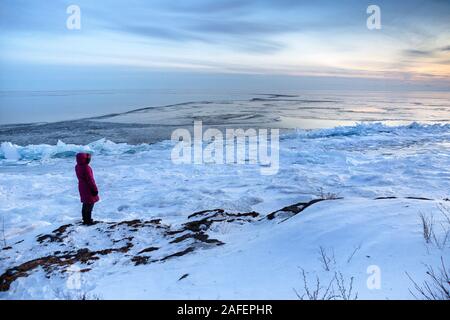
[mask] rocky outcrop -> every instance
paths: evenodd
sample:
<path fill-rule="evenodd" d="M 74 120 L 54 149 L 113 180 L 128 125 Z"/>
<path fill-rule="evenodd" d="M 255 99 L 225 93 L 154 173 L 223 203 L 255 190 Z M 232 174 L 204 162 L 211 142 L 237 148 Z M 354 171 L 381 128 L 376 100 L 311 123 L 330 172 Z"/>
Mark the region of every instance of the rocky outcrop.
<path fill-rule="evenodd" d="M 47 234 L 38 235 L 35 239 L 23 240 L 8 248 L 9 256 L 3 262 L 7 265 L 12 265 L 0 277 L 0 291 L 8 291 L 11 285 L 16 279 L 29 276 L 33 272 L 41 267 L 49 278 L 56 273 L 65 273 L 68 267 L 75 264 L 87 266 L 82 268 L 80 272 L 89 272 L 102 257 L 109 256 L 114 256 L 114 263 L 131 264 L 138 266 L 154 263 L 163 263 L 168 260 L 178 258 L 202 249 L 214 248 L 226 244 L 221 240 L 216 238 L 212 230 L 214 225 L 241 225 L 256 222 L 260 216 L 258 212 L 231 213 L 221 209 L 197 212 L 190 215 L 185 223 L 177 226 L 165 224 L 159 219 L 145 221 L 138 219 L 126 221 L 112 222 L 97 222 L 94 226 L 87 227 L 77 224 L 65 224 Z M 299 203 L 283 208 L 268 215 L 259 220 L 287 219 L 301 212 L 310 206 L 324 200 L 318 199 L 305 203 Z"/>
<path fill-rule="evenodd" d="M 20 242 L 7 249 L 22 253 L 26 247 L 30 246 L 29 252 L 39 253 L 40 257 L 31 259 L 9 268 L 0 277 L 0 292 L 9 290 L 11 283 L 21 277 L 26 277 L 36 269 L 42 268 L 48 277 L 57 272 L 64 273 L 69 266 L 80 263 L 88 266 L 92 265 L 103 256 L 116 254 L 118 262 L 123 263 L 130 262 L 137 266 L 151 263 L 164 262 L 170 259 L 180 257 L 198 250 L 224 245 L 222 241 L 210 237 L 208 231 L 214 224 L 225 223 L 240 224 L 252 222 L 260 215 L 256 212 L 242 213 L 230 213 L 219 209 L 199 212 L 190 215 L 185 223 L 180 226 L 171 226 L 163 224 L 160 219 L 147 221 L 138 219 L 134 220 L 115 222 L 97 222 L 94 226 L 86 227 L 76 224 L 67 224 L 60 227 L 47 234 L 38 235 L 33 243 Z M 76 243 L 81 240 L 86 240 L 86 247 L 80 249 Z M 83 272 L 88 272 L 91 268 L 85 268 Z M 13 262 L 14 258 L 12 256 L 8 261 Z"/>
<path fill-rule="evenodd" d="M 298 214 L 310 206 L 319 202 L 327 200 L 325 199 L 315 199 L 308 202 L 302 202 L 282 208 L 282 209 L 275 211 L 267 215 L 266 217 L 268 220 L 272 220 L 276 218 L 281 220 L 282 222 Z"/>

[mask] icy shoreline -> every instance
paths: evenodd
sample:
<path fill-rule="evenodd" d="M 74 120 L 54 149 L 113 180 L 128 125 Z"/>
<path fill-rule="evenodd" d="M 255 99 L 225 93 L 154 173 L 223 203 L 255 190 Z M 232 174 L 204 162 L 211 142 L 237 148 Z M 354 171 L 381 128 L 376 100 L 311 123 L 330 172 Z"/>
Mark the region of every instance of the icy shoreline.
<path fill-rule="evenodd" d="M 0 147 L 0 160 L 10 160 L 14 161 L 21 160 L 43 160 L 51 158 L 61 158 L 72 157 L 78 152 L 90 152 L 108 155 L 117 155 L 142 151 L 146 151 L 151 149 L 151 144 L 143 143 L 138 144 L 116 143 L 103 138 L 85 145 L 67 144 L 60 140 L 55 145 L 43 144 L 21 146 L 7 141 L 2 141 Z M 298 129 L 282 135 L 281 139 L 298 138 L 305 138 L 309 139 L 328 138 L 360 136 L 368 136 L 376 134 L 390 134 L 395 136 L 404 135 L 409 135 L 413 138 L 415 137 L 445 134 L 442 140 L 446 140 L 450 134 L 450 124 L 421 124 L 414 122 L 408 125 L 398 126 L 389 126 L 379 122 L 372 123 L 362 123 L 352 126 L 340 126 L 328 129 L 320 129 L 310 130 Z M 158 142 L 166 145 L 171 144 L 169 140 L 165 140 Z"/>

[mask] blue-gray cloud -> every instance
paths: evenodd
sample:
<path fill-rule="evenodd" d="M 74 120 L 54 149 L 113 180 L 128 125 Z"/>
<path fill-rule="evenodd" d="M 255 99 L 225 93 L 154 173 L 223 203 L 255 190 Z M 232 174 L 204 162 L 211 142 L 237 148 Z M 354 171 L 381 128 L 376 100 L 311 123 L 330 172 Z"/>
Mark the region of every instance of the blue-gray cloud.
<path fill-rule="evenodd" d="M 94 38 L 99 34 L 107 38 L 124 40 L 132 45 L 133 50 L 139 50 L 141 43 L 147 49 L 154 48 L 157 53 L 160 48 L 175 51 L 185 45 L 200 44 L 217 51 L 258 54 L 264 57 L 289 48 L 284 37 L 309 32 L 317 35 L 317 41 L 325 44 L 338 40 L 341 34 L 355 35 L 355 48 L 377 33 L 365 29 L 366 9 L 371 2 L 360 0 L 337 1 L 333 0 L 195 0 L 178 1 L 156 0 L 107 0 L 103 1 L 81 0 L 0 0 L 0 48 L 10 49 L 7 59 L 14 60 L 16 51 L 21 57 L 28 55 L 34 57 L 34 50 L 39 51 L 39 42 L 28 43 L 28 38 L 33 37 L 52 49 L 55 39 L 69 38 L 74 34 Z M 411 46 L 401 46 L 401 53 L 413 61 L 450 51 L 450 46 L 433 47 L 433 36 L 449 30 L 450 1 L 436 0 L 408 0 L 398 1 L 378 0 L 374 2 L 381 7 L 383 29 L 379 33 Z M 65 29 L 66 9 L 69 4 L 78 4 L 82 10 L 82 31 L 70 34 Z M 95 46 L 81 48 L 84 54 L 102 58 L 108 54 L 107 50 L 97 50 Z M 202 61 L 201 53 L 198 57 L 183 57 L 181 53 L 178 62 L 182 63 L 194 58 L 199 62 L 194 65 L 208 65 L 211 61 Z M 10 40 L 25 43 L 30 52 L 18 52 L 13 45 L 9 46 Z M 106 45 L 113 56 L 115 47 L 120 54 L 121 44 L 113 40 Z M 335 48 L 337 52 L 351 55 L 352 44 Z M 342 73 L 347 72 L 336 67 L 327 73 Z M 221 61 L 217 61 L 217 69 L 220 69 Z M 0 53 L 0 60 L 7 56 Z M 417 43 L 424 44 L 416 48 Z"/>
<path fill-rule="evenodd" d="M 219 37 L 240 37 L 243 43 L 256 38 L 261 44 L 274 35 L 307 30 L 334 30 L 341 27 L 350 28 L 361 27 L 365 19 L 365 9 L 369 3 L 356 0 L 339 1 L 325 0 L 312 2 L 303 0 L 200 0 L 178 1 L 155 0 L 151 1 L 137 0 L 121 1 L 117 0 L 99 1 L 78 0 L 74 2 L 82 8 L 84 29 L 89 31 L 106 29 L 115 32 L 124 32 L 150 38 L 163 39 L 169 41 L 199 41 L 216 43 Z M 0 4 L 0 25 L 2 32 L 43 32 L 55 34 L 65 31 L 66 7 L 74 1 L 60 0 L 47 1 L 37 0 L 2 0 Z M 420 0 L 394 1 L 378 0 L 377 4 L 381 6 L 383 20 L 387 23 L 398 20 L 410 22 L 415 20 L 423 23 L 430 20 L 436 23 L 447 20 L 450 12 L 450 1 L 430 1 Z M 273 38 L 267 45 L 274 48 L 280 47 L 280 43 L 273 46 Z M 230 43 L 235 45 L 238 39 Z"/>
<path fill-rule="evenodd" d="M 424 57 L 431 56 L 435 54 L 435 50 L 425 50 L 411 49 L 407 49 L 409 50 L 405 50 L 404 53 L 409 56 L 418 57 Z"/>
<path fill-rule="evenodd" d="M 445 47 L 440 47 L 428 49 L 427 50 L 415 49 L 410 49 L 404 50 L 404 54 L 407 56 L 414 57 L 431 57 L 443 52 L 450 52 L 450 46 L 443 46 Z"/>

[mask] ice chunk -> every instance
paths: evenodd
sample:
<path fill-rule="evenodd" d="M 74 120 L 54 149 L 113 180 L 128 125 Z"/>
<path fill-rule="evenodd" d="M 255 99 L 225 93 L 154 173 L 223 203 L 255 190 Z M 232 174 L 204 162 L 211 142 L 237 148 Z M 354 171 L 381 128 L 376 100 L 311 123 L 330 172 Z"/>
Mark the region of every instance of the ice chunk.
<path fill-rule="evenodd" d="M 3 142 L 1 145 L 1 156 L 2 154 L 4 158 L 8 160 L 18 160 L 20 159 L 20 155 L 17 149 L 17 146 L 16 146 L 9 142 Z"/>

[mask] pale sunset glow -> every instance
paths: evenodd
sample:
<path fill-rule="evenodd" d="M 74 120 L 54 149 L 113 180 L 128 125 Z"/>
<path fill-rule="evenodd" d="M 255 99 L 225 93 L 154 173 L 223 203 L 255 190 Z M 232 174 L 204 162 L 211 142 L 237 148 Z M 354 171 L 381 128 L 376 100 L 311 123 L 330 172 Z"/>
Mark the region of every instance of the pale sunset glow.
<path fill-rule="evenodd" d="M 381 8 L 381 30 L 369 30 L 366 25 L 368 3 L 357 1 L 320 1 L 316 3 L 305 1 L 211 1 L 204 0 L 170 3 L 166 1 L 110 1 L 108 5 L 82 0 L 75 2 L 81 10 L 81 30 L 67 30 L 66 25 L 68 1 L 18 1 L 6 0 L 1 3 L 0 64 L 6 69 L 2 77 L 19 72 L 29 73 L 34 77 L 39 77 L 38 73 L 31 71 L 37 67 L 49 65 L 62 70 L 68 66 L 108 66 L 119 68 L 139 68 L 148 72 L 161 71 L 221 74 L 251 74 L 301 76 L 375 78 L 418 81 L 447 86 L 450 78 L 450 18 L 450 3 L 443 1 L 380 1 L 376 4 Z M 12 88 L 10 83 L 2 79 L 4 89 Z"/>

